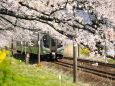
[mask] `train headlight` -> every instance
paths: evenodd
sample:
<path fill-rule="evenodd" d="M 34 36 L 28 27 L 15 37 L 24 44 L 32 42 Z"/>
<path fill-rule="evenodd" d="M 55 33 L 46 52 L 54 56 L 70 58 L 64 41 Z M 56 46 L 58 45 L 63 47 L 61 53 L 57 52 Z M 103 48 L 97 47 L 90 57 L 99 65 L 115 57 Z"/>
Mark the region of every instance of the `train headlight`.
<path fill-rule="evenodd" d="M 34 46 L 34 44 L 33 43 L 29 43 L 30 46 Z"/>
<path fill-rule="evenodd" d="M 55 52 L 52 52 L 52 55 L 55 55 Z"/>

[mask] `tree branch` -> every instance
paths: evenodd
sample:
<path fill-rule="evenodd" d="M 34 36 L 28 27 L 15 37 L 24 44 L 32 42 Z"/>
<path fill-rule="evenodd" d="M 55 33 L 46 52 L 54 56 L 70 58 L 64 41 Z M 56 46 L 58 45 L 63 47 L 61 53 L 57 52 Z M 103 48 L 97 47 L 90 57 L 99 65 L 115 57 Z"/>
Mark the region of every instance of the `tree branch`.
<path fill-rule="evenodd" d="M 35 20 L 39 21 L 41 19 L 42 20 L 49 21 L 53 21 L 53 19 L 48 17 L 42 16 L 37 16 L 29 15 L 19 14 L 14 12 L 7 9 L 5 9 L 1 8 L 0 10 L 0 14 L 7 15 L 18 18 L 28 20 Z"/>
<path fill-rule="evenodd" d="M 2 16 L 0 16 L 1 18 L 5 20 L 5 21 L 9 23 L 15 27 L 18 27 L 26 30 L 35 31 L 41 31 L 38 29 L 33 29 L 27 28 L 20 26 L 15 23 L 15 24 L 9 20 L 5 18 Z M 3 29 L 5 30 L 9 30 L 11 29 Z M 11 30 L 14 30 L 13 27 Z M 2 28 L 1 30 L 3 30 Z"/>
<path fill-rule="evenodd" d="M 22 6 L 28 7 L 26 8 L 33 10 L 42 14 L 46 16 L 49 16 L 49 14 L 47 14 L 41 11 L 39 11 L 36 9 L 32 7 L 31 7 L 28 5 L 21 2 L 18 3 Z"/>

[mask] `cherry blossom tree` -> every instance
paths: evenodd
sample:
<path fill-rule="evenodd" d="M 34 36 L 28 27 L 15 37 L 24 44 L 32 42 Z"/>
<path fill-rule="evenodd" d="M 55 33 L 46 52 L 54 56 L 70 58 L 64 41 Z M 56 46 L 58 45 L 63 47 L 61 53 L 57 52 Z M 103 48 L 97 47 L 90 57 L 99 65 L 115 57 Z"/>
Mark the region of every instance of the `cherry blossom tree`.
<path fill-rule="evenodd" d="M 14 39 L 18 41 L 26 41 L 30 42 L 32 39 L 36 40 L 37 38 L 37 34 L 36 36 L 35 32 L 42 31 L 63 42 L 63 44 L 72 43 L 72 40 L 75 39 L 77 44 L 78 43 L 88 47 L 89 49 L 93 51 L 98 50 L 100 53 L 100 48 L 104 48 L 106 46 L 106 49 L 113 52 L 115 47 L 114 43 L 115 39 L 115 19 L 114 21 L 115 15 L 114 16 L 115 8 L 115 1 L 113 0 L 64 0 L 0 0 L 0 28 L 1 32 L 0 32 L 2 43 L 1 41 L 0 45 L 6 45 L 7 42 L 13 38 Z M 114 56 L 114 54 L 108 53 L 108 55 L 113 56 Z M 106 44 L 107 44 L 109 45 L 105 45 Z"/>

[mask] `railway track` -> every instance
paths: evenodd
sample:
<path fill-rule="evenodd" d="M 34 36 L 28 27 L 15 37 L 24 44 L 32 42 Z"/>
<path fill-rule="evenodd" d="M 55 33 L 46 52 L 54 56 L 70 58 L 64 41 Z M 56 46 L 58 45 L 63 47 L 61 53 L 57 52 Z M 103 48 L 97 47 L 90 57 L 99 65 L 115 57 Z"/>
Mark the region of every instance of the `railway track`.
<path fill-rule="evenodd" d="M 94 61 L 85 59 L 80 59 L 79 57 L 78 62 L 78 70 L 80 70 L 84 72 L 90 73 L 98 76 L 101 77 L 109 79 L 115 82 L 115 64 L 109 64 L 107 63 Z M 60 65 L 64 67 L 64 70 L 68 70 L 66 71 L 71 70 L 72 72 L 73 64 L 73 59 L 71 58 L 64 58 L 62 59 L 57 62 L 52 62 L 59 65 Z M 94 64 L 97 63 L 99 64 L 96 66 L 91 64 Z M 69 69 L 66 69 L 67 68 Z"/>
<path fill-rule="evenodd" d="M 78 59 L 78 70 L 79 70 L 89 73 L 96 75 L 100 77 L 106 78 L 111 80 L 114 81 L 115 81 L 115 65 L 114 64 L 110 64 L 101 62 L 94 61 L 83 59 Z M 57 62 L 54 63 L 68 68 L 71 69 L 73 68 L 73 64 L 71 59 L 63 58 L 65 59 L 60 60 Z M 99 64 L 97 65 L 92 65 L 96 63 L 97 63 Z"/>
<path fill-rule="evenodd" d="M 80 79 L 85 81 L 86 82 L 95 82 L 97 83 L 98 81 L 98 85 L 95 86 L 115 86 L 115 64 L 109 64 L 101 62 L 98 62 L 98 66 L 91 65 L 93 64 L 97 62 L 98 61 L 94 61 L 83 59 L 78 59 L 78 64 L 77 62 L 78 66 L 78 70 L 81 70 L 79 71 L 78 71 L 79 77 Z M 45 65 L 49 66 L 50 67 L 54 67 L 60 71 L 63 71 L 64 73 L 71 74 L 73 73 L 73 59 L 68 58 L 64 58 L 62 59 L 57 62 L 53 62 L 48 60 L 48 63 L 46 59 L 42 61 L 41 62 Z M 102 83 L 106 83 L 108 85 L 102 85 Z M 36 58 L 32 58 L 34 62 L 34 60 Z M 38 61 L 36 60 L 35 60 L 36 62 Z M 37 58 L 37 55 L 36 56 Z"/>

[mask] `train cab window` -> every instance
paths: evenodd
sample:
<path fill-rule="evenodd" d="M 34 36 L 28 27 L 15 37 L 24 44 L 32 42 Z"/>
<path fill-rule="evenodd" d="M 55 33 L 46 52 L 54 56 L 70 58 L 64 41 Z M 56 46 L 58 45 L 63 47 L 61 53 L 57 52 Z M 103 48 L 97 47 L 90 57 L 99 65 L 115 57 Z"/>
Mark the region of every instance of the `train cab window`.
<path fill-rule="evenodd" d="M 60 44 L 59 44 L 56 46 L 59 48 L 64 46 Z"/>
<path fill-rule="evenodd" d="M 54 39 L 47 35 L 44 35 L 43 40 L 43 46 L 47 48 L 51 47 L 49 46 L 56 47 L 57 45 L 58 48 L 62 47 L 61 43 L 58 42 L 58 40 Z"/>
<path fill-rule="evenodd" d="M 52 46 L 56 46 L 55 40 L 53 39 L 51 39 L 51 44 Z"/>
<path fill-rule="evenodd" d="M 43 38 L 43 43 L 44 47 L 49 48 L 49 44 L 50 44 L 48 35 L 45 35 Z"/>

